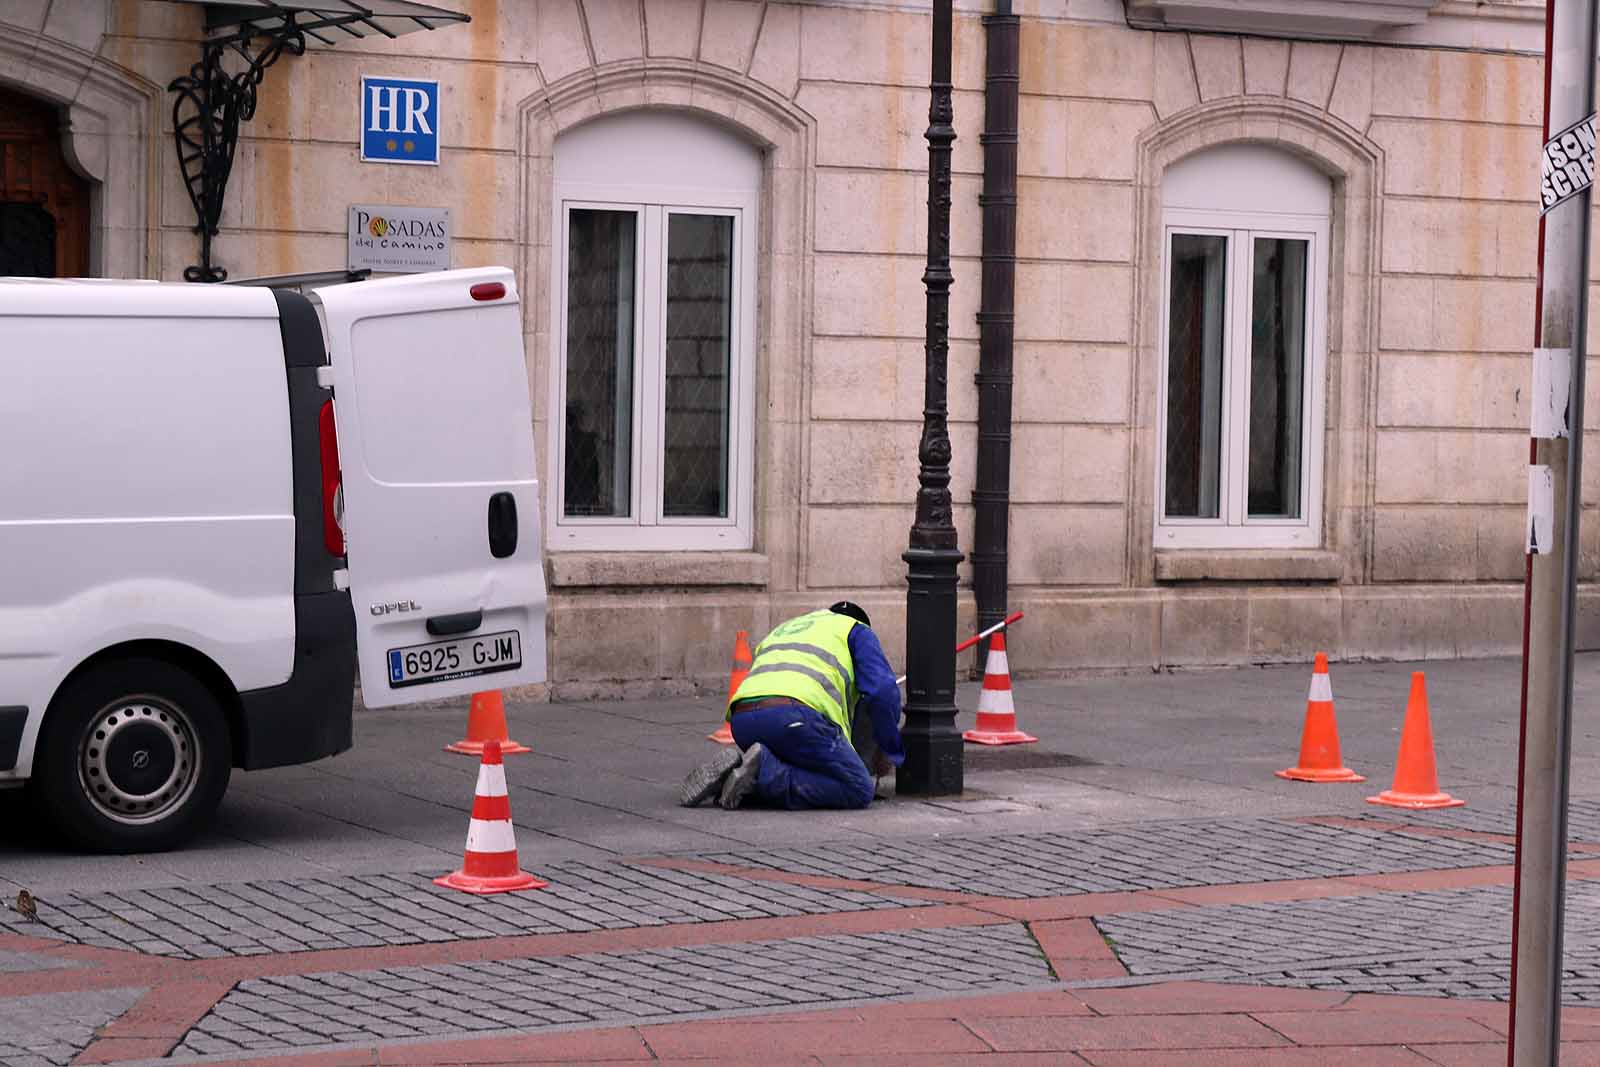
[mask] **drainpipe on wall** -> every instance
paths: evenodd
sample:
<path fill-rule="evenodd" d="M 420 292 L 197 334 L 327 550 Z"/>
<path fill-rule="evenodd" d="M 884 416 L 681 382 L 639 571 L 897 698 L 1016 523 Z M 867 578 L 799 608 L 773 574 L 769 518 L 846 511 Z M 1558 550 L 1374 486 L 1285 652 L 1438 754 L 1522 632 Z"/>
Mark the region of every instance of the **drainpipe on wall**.
<path fill-rule="evenodd" d="M 975 534 L 971 558 L 979 631 L 1003 620 L 1007 614 L 1009 490 L 1011 445 L 1019 103 L 1019 17 L 1012 13 L 1011 0 L 997 0 L 995 13 L 984 17 L 986 46 L 985 125 L 980 138 L 984 153 L 983 187 L 979 200 L 982 210 L 982 239 L 979 368 L 974 378 L 978 389 L 978 435 L 976 481 L 974 486 Z M 981 675 L 989 643 L 986 638 L 976 648 L 975 672 Z"/>

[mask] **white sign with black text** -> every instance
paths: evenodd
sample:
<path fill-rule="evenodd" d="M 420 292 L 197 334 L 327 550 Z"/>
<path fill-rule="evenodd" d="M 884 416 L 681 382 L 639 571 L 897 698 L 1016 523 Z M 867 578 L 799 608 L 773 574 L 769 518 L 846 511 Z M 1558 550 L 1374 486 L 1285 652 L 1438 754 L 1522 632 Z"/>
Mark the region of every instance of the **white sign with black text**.
<path fill-rule="evenodd" d="M 369 269 L 377 272 L 410 273 L 449 269 L 451 265 L 451 239 L 448 209 L 376 205 L 351 205 L 348 218 L 348 266 L 350 270 Z"/>
<path fill-rule="evenodd" d="M 1594 178 L 1594 157 L 1596 141 L 1595 114 L 1552 136 L 1544 145 L 1541 160 L 1541 215 L 1590 187 Z"/>

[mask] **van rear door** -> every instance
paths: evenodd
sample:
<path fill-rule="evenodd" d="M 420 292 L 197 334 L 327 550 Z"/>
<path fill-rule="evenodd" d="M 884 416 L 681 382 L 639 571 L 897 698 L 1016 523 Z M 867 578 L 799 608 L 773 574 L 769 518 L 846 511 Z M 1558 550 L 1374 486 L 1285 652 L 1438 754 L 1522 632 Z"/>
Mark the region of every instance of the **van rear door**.
<path fill-rule="evenodd" d="M 365 705 L 383 707 L 545 680 L 545 602 L 538 490 L 518 294 L 509 268 L 449 271 L 323 288 L 315 293 L 328 335 L 350 583 L 357 621 L 358 657 Z"/>

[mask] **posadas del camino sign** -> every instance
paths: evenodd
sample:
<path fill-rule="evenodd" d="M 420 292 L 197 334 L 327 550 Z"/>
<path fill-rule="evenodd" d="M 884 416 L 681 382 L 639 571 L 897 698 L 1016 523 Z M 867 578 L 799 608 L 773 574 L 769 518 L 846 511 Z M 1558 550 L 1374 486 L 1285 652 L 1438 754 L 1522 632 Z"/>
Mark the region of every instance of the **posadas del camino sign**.
<path fill-rule="evenodd" d="M 348 227 L 348 267 L 353 270 L 368 269 L 378 272 L 420 272 L 449 269 L 451 265 L 451 233 L 448 209 L 385 205 L 353 205 L 349 208 Z"/>

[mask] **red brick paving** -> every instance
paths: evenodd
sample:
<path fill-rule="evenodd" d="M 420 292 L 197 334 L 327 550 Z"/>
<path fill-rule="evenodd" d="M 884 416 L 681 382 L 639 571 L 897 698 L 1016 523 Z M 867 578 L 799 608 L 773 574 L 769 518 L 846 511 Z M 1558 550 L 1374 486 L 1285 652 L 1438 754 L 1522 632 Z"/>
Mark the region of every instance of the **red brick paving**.
<path fill-rule="evenodd" d="M 951 1064 L 1178 1067 L 1302 1067 L 1313 1064 L 1462 1066 L 1504 1063 L 1505 1005 L 1483 1002 L 1185 982 L 1101 989 L 1044 990 L 554 1033 L 379 1045 L 233 1061 L 278 1067 L 587 1062 L 751 1063 L 757 1067 L 788 1065 Z M 929 902 L 902 909 L 194 961 L 180 961 L 3 934 L 0 947 L 42 953 L 77 964 L 73 968 L 0 977 L 0 997 L 132 985 L 149 991 L 78 1058 L 79 1064 L 163 1056 L 237 981 L 260 976 L 659 948 L 847 933 L 871 933 L 1026 922 L 1059 976 L 1072 980 L 1125 974 L 1089 917 L 1135 911 L 1509 883 L 1512 869 L 1502 867 L 1009 900 L 830 878 L 746 870 L 698 861 L 668 860 L 659 865 L 726 872 L 798 884 L 888 892 Z M 1600 1009 L 1568 1009 L 1563 1064 L 1600 1066 Z M 1575 878 L 1600 878 L 1600 860 L 1581 860 L 1568 867 Z"/>

